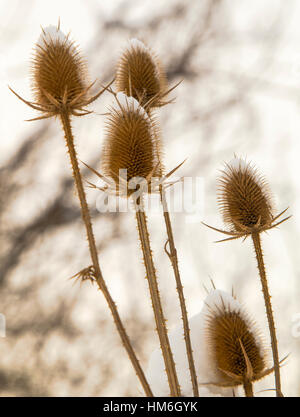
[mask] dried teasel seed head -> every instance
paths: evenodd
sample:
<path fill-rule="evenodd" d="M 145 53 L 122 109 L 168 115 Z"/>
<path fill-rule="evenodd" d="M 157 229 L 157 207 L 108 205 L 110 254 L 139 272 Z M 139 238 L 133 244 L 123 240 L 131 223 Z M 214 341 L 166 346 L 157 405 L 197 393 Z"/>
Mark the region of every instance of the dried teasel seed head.
<path fill-rule="evenodd" d="M 115 183 L 117 194 L 127 197 L 135 191 L 134 181 L 133 179 L 137 177 L 143 179 L 147 186 L 150 184 L 152 177 L 156 177 L 159 173 L 158 166 L 159 166 L 154 122 L 148 116 L 143 107 L 132 97 L 128 97 L 123 93 L 116 94 L 116 105 L 111 108 L 106 121 L 106 135 L 103 148 L 101 172 L 107 177 L 110 177 Z M 126 181 L 124 182 L 120 176 L 120 170 L 126 170 Z M 148 193 L 151 190 L 147 188 Z"/>
<path fill-rule="evenodd" d="M 249 318 L 248 314 L 238 301 L 230 295 L 220 290 L 215 290 L 210 293 L 205 301 L 207 308 L 206 337 L 212 366 L 215 376 L 215 385 L 224 386 L 236 386 L 242 384 L 246 378 L 252 382 L 260 379 L 272 371 L 266 370 L 267 355 L 262 338 L 253 320 Z"/>
<path fill-rule="evenodd" d="M 42 33 L 36 45 L 32 62 L 32 87 L 35 98 L 35 102 L 31 102 L 23 98 L 10 87 L 9 88 L 18 98 L 30 107 L 43 113 L 43 115 L 30 120 L 35 120 L 46 119 L 54 116 L 66 114 L 70 115 L 83 116 L 92 112 L 83 108 L 96 100 L 112 83 L 112 81 L 105 87 L 94 95 L 90 96 L 89 91 L 94 84 L 87 85 L 87 76 L 86 63 L 81 57 L 79 52 L 72 41 L 60 29 L 59 24 L 57 27 L 52 26 L 42 29 Z"/>
<path fill-rule="evenodd" d="M 147 109 L 161 106 L 164 104 L 161 99 L 167 95 L 167 82 L 165 74 L 158 60 L 151 50 L 140 41 L 136 39 L 131 39 L 128 46 L 122 55 L 117 66 L 116 77 L 116 81 L 117 91 L 123 92 L 129 96 L 133 96 L 141 105 Z"/>
<path fill-rule="evenodd" d="M 225 223 L 229 225 L 232 231 L 240 233 L 250 233 L 256 228 L 260 230 L 266 230 L 271 226 L 273 219 L 272 213 L 273 209 L 271 195 L 267 184 L 264 179 L 251 164 L 247 163 L 241 159 L 236 158 L 227 164 L 225 169 L 219 179 L 218 196 L 218 201 L 223 217 Z"/>
<path fill-rule="evenodd" d="M 86 80 L 87 74 L 86 65 L 74 43 L 58 27 L 52 26 L 43 29 L 42 33 L 35 47 L 34 55 L 32 63 L 32 70 L 33 90 L 36 102 L 39 106 L 44 108 L 53 113 L 58 113 L 60 106 L 62 106 L 80 109 L 87 97 L 86 95 L 87 87 Z M 72 105 L 72 102 L 79 97 L 76 104 Z"/>

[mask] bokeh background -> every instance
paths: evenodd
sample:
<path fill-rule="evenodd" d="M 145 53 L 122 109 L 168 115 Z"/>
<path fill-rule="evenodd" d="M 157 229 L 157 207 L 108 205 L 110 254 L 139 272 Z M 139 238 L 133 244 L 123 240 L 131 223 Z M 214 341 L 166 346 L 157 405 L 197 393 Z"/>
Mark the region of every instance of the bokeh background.
<path fill-rule="evenodd" d="M 110 81 L 121 52 L 131 37 L 140 38 L 155 51 L 162 61 L 171 85 L 184 80 L 173 94 L 177 102 L 162 109 L 159 114 L 164 143 L 165 165 L 170 170 L 188 157 L 179 175 L 204 178 L 203 220 L 218 227 L 222 225 L 216 199 L 216 179 L 223 164 L 236 154 L 254 162 L 269 181 L 279 212 L 288 206 L 293 219 L 264 235 L 263 242 L 278 334 L 280 356 L 290 355 L 282 371 L 283 392 L 290 396 L 300 396 L 300 263 L 298 257 L 300 222 L 299 163 L 300 101 L 300 3 L 296 0 L 165 0 L 76 0 L 68 1 L 0 0 L 0 87 L 1 91 L 0 110 L 0 220 L 1 224 L 0 251 L 0 312 L 6 316 L 6 338 L 0 338 L 0 394 L 12 396 L 126 396 L 141 395 L 139 383 L 119 339 L 102 294 L 91 283 L 75 284 L 68 278 L 90 264 L 87 244 L 71 176 L 63 138 L 58 121 L 24 122 L 38 115 L 9 92 L 7 84 L 30 100 L 30 57 L 41 27 L 61 21 L 61 29 L 77 41 L 88 62 L 91 80 L 97 78 L 99 84 Z M 249 241 L 213 244 L 221 236 L 198 223 L 188 223 L 184 213 L 173 213 L 172 218 L 189 316 L 200 312 L 211 278 L 218 288 L 231 292 L 232 288 L 268 337 L 267 325 L 253 250 Z M 87 188 L 103 273 L 144 369 L 151 353 L 158 344 L 133 213 L 99 213 L 96 209 L 97 191 Z M 166 238 L 161 214 L 150 212 L 149 219 L 160 287 L 170 331 L 181 322 L 172 270 L 163 248 Z M 92 105 L 93 114 L 73 121 L 80 159 L 95 167 L 99 167 L 103 134 L 103 115 L 112 97 L 107 93 Z M 275 396 L 273 391 L 260 392 L 274 387 L 271 376 L 254 386 L 258 395 Z M 90 181 L 96 178 L 83 168 L 84 177 Z"/>

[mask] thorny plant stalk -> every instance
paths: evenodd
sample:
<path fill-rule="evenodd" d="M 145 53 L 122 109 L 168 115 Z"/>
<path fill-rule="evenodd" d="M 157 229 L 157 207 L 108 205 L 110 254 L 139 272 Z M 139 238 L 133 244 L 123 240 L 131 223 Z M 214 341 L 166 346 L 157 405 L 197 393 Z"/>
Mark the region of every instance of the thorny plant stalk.
<path fill-rule="evenodd" d="M 21 97 L 11 89 L 14 94 L 33 109 L 41 111 L 44 115 L 31 120 L 38 120 L 53 117 L 60 117 L 65 137 L 81 208 L 82 217 L 86 228 L 88 242 L 93 268 L 88 268 L 103 294 L 107 302 L 123 344 L 147 396 L 153 396 L 152 392 L 137 358 L 125 329 L 123 325 L 116 306 L 110 294 L 103 277 L 99 263 L 96 244 L 93 232 L 90 214 L 83 185 L 76 152 L 70 119 L 71 115 L 81 116 L 91 113 L 83 108 L 98 98 L 104 92 L 105 88 L 91 98 L 88 93 L 93 84 L 86 86 L 86 70 L 84 62 L 73 43 L 60 30 L 60 24 L 56 27 L 50 26 L 44 30 L 37 44 L 33 61 L 33 86 L 36 102 L 29 102 Z M 81 277 L 81 272 L 76 276 Z"/>
<path fill-rule="evenodd" d="M 128 97 L 124 92 L 114 94 L 115 102 L 107 114 L 106 125 L 106 135 L 104 141 L 101 161 L 103 174 L 91 169 L 98 176 L 106 183 L 105 187 L 98 188 L 122 198 L 133 198 L 133 202 L 146 271 L 156 326 L 159 339 L 171 396 L 181 396 L 180 388 L 169 340 L 159 292 L 155 268 L 153 260 L 147 223 L 143 202 L 143 193 L 152 193 L 151 180 L 157 172 L 158 164 L 155 151 L 156 143 L 153 131 L 154 127 L 145 110 L 133 96 Z M 122 174 L 126 169 L 126 179 Z M 111 179 L 115 180 L 112 185 Z"/>
<path fill-rule="evenodd" d="M 229 164 L 226 164 L 226 168 L 219 180 L 220 188 L 219 202 L 225 223 L 231 226 L 231 231 L 222 230 L 209 226 L 207 226 L 230 237 L 222 240 L 220 242 L 228 241 L 251 236 L 254 246 L 264 299 L 271 341 L 274 365 L 276 392 L 276 397 L 282 397 L 280 374 L 280 364 L 278 352 L 278 346 L 272 308 L 261 245 L 260 233 L 274 228 L 289 219 L 291 215 L 279 221 L 277 220 L 288 210 L 286 209 L 274 217 L 272 200 L 268 186 L 264 178 L 258 174 L 257 170 L 250 164 L 241 159 L 235 157 Z"/>
<path fill-rule="evenodd" d="M 173 230 L 164 186 L 161 182 L 159 186 L 160 199 L 162 207 L 165 225 L 168 239 L 165 244 L 165 251 L 169 258 L 173 269 L 180 306 L 182 317 L 184 336 L 186 351 L 189 367 L 194 397 L 199 397 L 199 393 L 197 377 L 195 366 L 191 341 L 189 324 L 185 300 L 183 289 L 178 262 L 177 250 L 175 244 Z M 162 173 L 162 166 L 159 149 L 160 147 L 158 135 L 156 135 L 156 151 L 160 166 L 160 170 Z M 148 110 L 150 120 L 152 115 L 151 109 Z M 169 245 L 169 250 L 168 252 L 167 245 Z"/>
<path fill-rule="evenodd" d="M 174 275 L 176 282 L 176 286 L 179 298 L 183 324 L 185 344 L 186 344 L 186 349 L 193 390 L 194 397 L 199 397 L 198 385 L 196 371 L 193 356 L 193 352 L 191 342 L 189 325 L 187 312 L 183 290 L 178 263 L 177 251 L 175 245 L 171 221 L 166 198 L 165 191 L 162 184 L 159 189 L 162 206 L 163 210 L 164 218 L 168 239 L 165 246 L 165 250 L 171 262 L 173 269 Z M 169 244 L 170 251 L 167 250 L 167 244 Z"/>
<path fill-rule="evenodd" d="M 152 109 L 166 105 L 172 102 L 173 100 L 168 101 L 164 100 L 168 94 L 176 88 L 178 84 L 167 90 L 167 79 L 163 69 L 157 58 L 150 49 L 140 41 L 136 39 L 132 39 L 121 57 L 117 67 L 116 82 L 118 91 L 122 91 L 138 100 L 148 113 L 150 120 L 152 119 Z M 178 263 L 177 251 L 175 245 L 171 221 L 164 186 L 160 183 L 159 190 L 168 240 L 165 245 L 165 251 L 169 257 L 173 269 L 180 305 L 182 317 L 186 350 L 194 396 L 198 397 L 199 394 L 197 378 L 193 356 L 187 312 L 183 290 Z M 161 176 L 163 169 L 160 154 L 160 139 L 156 133 L 156 144 L 155 148 L 159 165 L 159 171 Z M 169 251 L 166 249 L 169 244 Z"/>
<path fill-rule="evenodd" d="M 143 255 L 151 297 L 153 309 L 155 317 L 156 326 L 163 356 L 166 367 L 166 371 L 170 388 L 170 392 L 171 396 L 181 396 L 181 393 L 176 371 L 175 365 L 171 349 L 166 326 L 159 293 L 155 268 L 153 261 L 146 216 L 142 202 L 139 197 L 135 203 L 135 207 L 136 217 Z"/>
<path fill-rule="evenodd" d="M 131 344 L 120 317 L 116 306 L 108 290 L 101 271 L 99 263 L 96 245 L 92 227 L 91 219 L 83 186 L 74 143 L 69 114 L 65 110 L 60 116 L 65 135 L 66 142 L 72 167 L 74 180 L 75 182 L 81 207 L 82 216 L 86 229 L 88 241 L 91 257 L 95 271 L 95 279 L 107 302 L 113 316 L 115 323 L 123 344 L 133 365 L 139 379 L 147 396 L 152 397 L 153 395 L 149 385 Z"/>
<path fill-rule="evenodd" d="M 165 244 L 165 251 L 170 259 L 173 270 L 176 283 L 176 287 L 179 299 L 183 325 L 184 337 L 186 347 L 186 351 L 191 379 L 194 397 L 199 397 L 199 393 L 197 377 L 193 355 L 188 317 L 184 294 L 183 289 L 178 262 L 177 250 L 175 244 L 173 230 L 164 186 L 162 182 L 159 186 L 160 199 L 162 207 L 165 225 L 168 239 Z M 160 169 L 162 172 L 162 165 L 159 150 L 159 139 L 156 134 L 157 147 L 156 145 L 157 156 L 160 165 Z M 149 116 L 151 119 L 151 113 L 149 109 Z M 168 252 L 167 245 L 169 245 L 169 250 Z"/>
<path fill-rule="evenodd" d="M 260 278 L 261 280 L 262 290 L 264 298 L 266 311 L 269 327 L 274 365 L 275 380 L 276 388 L 276 395 L 279 397 L 283 397 L 281 389 L 280 368 L 280 364 L 278 350 L 278 345 L 273 314 L 271 302 L 271 298 L 268 287 L 262 249 L 261 244 L 261 239 L 259 233 L 252 233 L 252 239 L 255 251 Z"/>

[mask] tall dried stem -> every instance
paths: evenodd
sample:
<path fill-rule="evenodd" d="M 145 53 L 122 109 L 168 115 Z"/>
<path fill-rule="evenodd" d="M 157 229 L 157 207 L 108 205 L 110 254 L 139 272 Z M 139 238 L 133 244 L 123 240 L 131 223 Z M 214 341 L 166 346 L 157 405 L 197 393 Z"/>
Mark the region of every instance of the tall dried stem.
<path fill-rule="evenodd" d="M 95 272 L 95 279 L 107 302 L 113 317 L 116 326 L 121 339 L 143 388 L 145 393 L 148 397 L 152 397 L 153 394 L 131 344 L 118 312 L 117 308 L 110 294 L 105 282 L 100 268 L 97 251 L 95 240 L 93 232 L 90 214 L 83 185 L 74 144 L 74 140 L 70 121 L 70 117 L 67 111 L 63 111 L 60 116 L 72 167 L 73 175 L 76 186 L 81 207 L 82 216 L 86 229 L 90 253 Z"/>
<path fill-rule="evenodd" d="M 153 132 L 155 133 L 156 139 L 155 147 L 159 168 L 159 177 L 162 173 L 162 166 L 160 156 L 160 142 L 156 130 L 157 126 L 152 117 L 152 109 L 163 106 L 172 101 L 165 100 L 167 95 L 177 86 L 167 89 L 167 81 L 165 73 L 157 58 L 147 46 L 137 39 L 132 39 L 126 49 L 123 53 L 118 64 L 116 74 L 116 83 L 118 91 L 122 91 L 138 100 L 139 104 L 143 106 L 148 114 L 154 126 Z M 175 246 L 171 222 L 163 186 L 160 186 L 160 196 L 162 204 L 170 252 L 166 251 L 171 261 L 173 267 L 180 304 L 182 316 L 187 355 L 190 370 L 194 396 L 199 396 L 197 379 L 193 357 L 187 313 L 178 264 L 177 254 Z"/>
<path fill-rule="evenodd" d="M 171 221 L 166 198 L 165 191 L 162 185 L 160 185 L 160 197 L 162 205 L 166 229 L 168 238 L 167 243 L 169 243 L 170 252 L 166 250 L 172 265 L 180 304 L 182 317 L 184 333 L 184 337 L 191 379 L 193 389 L 193 393 L 195 397 L 199 397 L 198 385 L 196 371 L 194 361 L 190 335 L 190 331 L 187 312 L 183 290 L 178 263 L 177 251 L 175 245 Z"/>
<path fill-rule="evenodd" d="M 54 117 L 60 117 L 70 158 L 74 178 L 80 202 L 82 217 L 85 225 L 91 258 L 93 266 L 85 269 L 84 273 L 89 270 L 88 276 L 96 280 L 99 288 L 103 293 L 111 312 L 121 339 L 139 379 L 147 396 L 153 396 L 152 392 L 136 356 L 121 320 L 114 302 L 107 288 L 100 268 L 95 240 L 88 206 L 79 167 L 70 120 L 71 115 L 83 116 L 92 112 L 84 108 L 100 97 L 106 87 L 93 96 L 90 95 L 90 90 L 94 83 L 88 85 L 86 81 L 87 75 L 85 62 L 72 41 L 61 31 L 59 22 L 57 27 L 51 26 L 42 29 L 42 33 L 36 45 L 32 63 L 34 102 L 30 102 L 24 99 L 11 89 L 18 98 L 33 109 L 40 111 L 42 115 L 30 120 L 39 120 Z M 81 276 L 82 271 L 75 276 Z"/>
<path fill-rule="evenodd" d="M 193 355 L 188 317 L 184 294 L 183 289 L 178 262 L 177 250 L 175 244 L 173 231 L 165 190 L 163 184 L 160 184 L 159 188 L 160 198 L 168 240 L 165 245 L 165 250 L 171 262 L 176 283 L 176 287 L 179 299 L 183 325 L 185 345 L 186 345 L 186 351 L 189 367 L 194 397 L 199 397 L 199 393 L 197 377 Z M 160 166 L 160 174 L 162 174 L 162 166 L 160 150 L 160 140 L 156 131 L 156 145 L 155 149 Z M 148 113 L 151 120 L 153 112 L 149 109 Z M 167 244 L 169 244 L 169 252 L 167 249 Z"/>
<path fill-rule="evenodd" d="M 158 335 L 165 364 L 167 376 L 170 388 L 170 392 L 171 396 L 180 396 L 181 394 L 174 361 L 166 328 L 165 320 L 162 308 L 155 269 L 153 261 L 146 216 L 141 200 L 135 202 L 135 209 L 138 228 L 143 254 L 149 287 Z"/>
<path fill-rule="evenodd" d="M 264 262 L 260 236 L 259 233 L 252 233 L 252 239 L 255 251 L 259 273 L 261 281 L 263 295 L 264 297 L 265 305 L 269 328 L 273 356 L 276 390 L 277 397 L 283 397 L 281 389 L 280 368 L 277 339 L 273 314 L 271 302 L 271 297 L 269 291 Z"/>
<path fill-rule="evenodd" d="M 228 163 L 219 180 L 219 195 L 218 199 L 225 223 L 230 226 L 230 230 L 223 230 L 208 226 L 211 228 L 228 236 L 226 239 L 220 240 L 223 242 L 251 236 L 253 241 L 262 288 L 270 334 L 274 365 L 276 392 L 276 397 L 282 397 L 280 374 L 280 365 L 278 351 L 278 347 L 273 314 L 262 250 L 260 237 L 260 233 L 273 229 L 290 218 L 289 216 L 279 221 L 277 220 L 286 212 L 287 208 L 275 216 L 270 191 L 267 182 L 259 173 L 255 167 L 251 164 L 242 159 L 236 157 Z"/>

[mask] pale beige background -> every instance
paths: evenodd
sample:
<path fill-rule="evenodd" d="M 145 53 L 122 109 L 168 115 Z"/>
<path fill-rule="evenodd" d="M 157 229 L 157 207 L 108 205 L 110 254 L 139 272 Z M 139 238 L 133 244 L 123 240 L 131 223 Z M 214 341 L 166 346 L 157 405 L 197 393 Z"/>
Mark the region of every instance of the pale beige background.
<path fill-rule="evenodd" d="M 26 123 L 24 119 L 36 117 L 35 113 L 14 97 L 7 88 L 8 83 L 25 97 L 30 98 L 29 58 L 42 26 L 56 24 L 60 16 L 62 29 L 76 40 L 88 61 L 91 79 L 107 82 L 113 76 L 115 63 L 129 38 L 141 38 L 157 53 L 165 67 L 171 85 L 183 79 L 176 91 L 176 103 L 161 110 L 160 118 L 165 148 L 165 164 L 170 170 L 187 156 L 179 175 L 203 177 L 205 186 L 204 219 L 211 224 L 222 226 L 216 203 L 216 178 L 223 162 L 231 159 L 234 153 L 253 161 L 269 181 L 280 211 L 288 206 L 293 217 L 288 223 L 264 236 L 263 241 L 279 339 L 279 350 L 282 357 L 291 354 L 282 372 L 283 391 L 288 395 L 300 396 L 300 337 L 296 337 L 297 323 L 292 321 L 300 311 L 300 268 L 298 253 L 300 223 L 299 170 L 300 140 L 299 96 L 300 72 L 300 3 L 295 0 L 228 0 L 184 1 L 90 0 L 64 1 L 2 0 L 0 4 L 0 108 L 1 224 L 0 267 L 0 311 L 7 319 L 7 336 L 0 339 L 0 395 L 93 396 L 140 395 L 140 386 L 122 347 L 101 293 L 88 283 L 74 286 L 68 278 L 89 264 L 89 255 L 71 178 L 63 138 L 57 121 Z M 187 224 L 185 215 L 178 213 L 173 219 L 187 306 L 190 316 L 199 312 L 211 277 L 219 288 L 230 291 L 232 287 L 267 335 L 265 314 L 251 242 L 234 242 L 221 245 L 212 242 L 220 237 L 200 224 Z M 103 272 L 144 367 L 150 354 L 158 346 L 134 219 L 132 213 L 100 215 L 95 208 L 96 192 L 88 189 Z M 107 93 L 92 106 L 96 114 L 73 121 L 80 159 L 98 168 L 103 134 L 103 113 L 112 99 Z M 174 328 L 180 319 L 173 276 L 163 249 L 165 237 L 161 216 L 152 213 L 149 217 L 160 286 L 170 329 Z M 255 386 L 257 391 L 273 387 L 273 378 L 269 377 Z M 95 179 L 84 170 L 85 178 Z M 257 395 L 274 395 L 271 391 Z"/>

